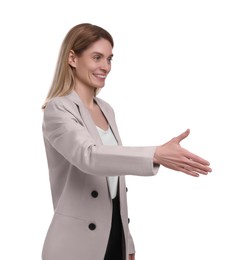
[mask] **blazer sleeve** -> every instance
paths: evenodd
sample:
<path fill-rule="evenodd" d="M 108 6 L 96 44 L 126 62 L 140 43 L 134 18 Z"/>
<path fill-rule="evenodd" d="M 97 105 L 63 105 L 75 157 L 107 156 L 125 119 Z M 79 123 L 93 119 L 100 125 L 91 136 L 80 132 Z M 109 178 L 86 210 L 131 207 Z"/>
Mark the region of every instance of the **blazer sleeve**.
<path fill-rule="evenodd" d="M 98 145 L 90 134 L 85 126 L 81 124 L 78 120 L 67 108 L 63 103 L 61 99 L 57 98 L 50 101 L 47 105 L 44 111 L 43 128 L 43 134 L 45 141 L 48 141 L 53 148 L 58 152 L 68 161 L 82 171 L 88 174 L 100 176 L 130 175 L 149 176 L 155 175 L 157 173 L 159 166 L 153 164 L 153 156 L 156 148 L 155 146 L 147 147 L 108 146 Z"/>

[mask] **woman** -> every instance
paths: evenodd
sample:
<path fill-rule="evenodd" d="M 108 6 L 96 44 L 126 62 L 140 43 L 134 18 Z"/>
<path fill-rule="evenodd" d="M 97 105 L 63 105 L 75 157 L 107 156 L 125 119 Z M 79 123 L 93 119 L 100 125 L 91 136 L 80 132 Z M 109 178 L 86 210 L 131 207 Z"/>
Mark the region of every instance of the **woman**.
<path fill-rule="evenodd" d="M 194 176 L 210 173 L 209 162 L 189 152 L 178 144 L 189 135 L 189 129 L 181 135 L 158 147 L 126 147 L 122 146 L 115 120 L 113 109 L 104 101 L 96 97 L 99 90 L 104 87 L 106 78 L 111 69 L 112 51 L 114 44 L 112 37 L 105 29 L 89 24 L 79 24 L 71 29 L 66 36 L 61 47 L 53 82 L 44 105 L 43 133 L 47 157 L 54 210 L 54 215 L 45 240 L 42 256 L 43 260 L 103 260 L 135 260 L 134 244 L 128 226 L 127 201 L 126 196 L 125 175 L 151 176 L 156 174 L 160 165 L 178 171 Z"/>

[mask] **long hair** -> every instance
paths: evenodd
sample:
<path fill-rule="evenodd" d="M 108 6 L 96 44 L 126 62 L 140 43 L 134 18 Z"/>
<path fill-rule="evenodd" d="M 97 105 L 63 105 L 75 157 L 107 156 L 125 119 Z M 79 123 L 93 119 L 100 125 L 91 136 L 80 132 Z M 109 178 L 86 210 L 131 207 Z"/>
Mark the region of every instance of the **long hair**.
<path fill-rule="evenodd" d="M 98 26 L 87 23 L 83 23 L 77 25 L 70 29 L 70 30 L 65 37 L 61 46 L 55 71 L 52 83 L 44 104 L 43 103 L 42 109 L 44 109 L 49 101 L 54 97 L 59 96 L 64 96 L 70 93 L 74 89 L 75 79 L 74 73 L 72 67 L 69 65 L 68 60 L 70 51 L 73 50 L 76 55 L 80 55 L 89 47 L 95 42 L 102 38 L 108 40 L 113 48 L 114 44 L 113 39 L 109 32 L 102 28 Z"/>

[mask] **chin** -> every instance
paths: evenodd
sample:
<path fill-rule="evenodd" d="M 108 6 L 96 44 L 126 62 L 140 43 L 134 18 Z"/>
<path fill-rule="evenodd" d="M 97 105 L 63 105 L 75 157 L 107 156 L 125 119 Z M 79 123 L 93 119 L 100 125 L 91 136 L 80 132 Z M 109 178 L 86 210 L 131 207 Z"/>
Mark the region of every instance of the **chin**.
<path fill-rule="evenodd" d="M 95 87 L 95 95 L 97 95 L 101 90 L 104 86 L 99 86 L 101 87 Z"/>
<path fill-rule="evenodd" d="M 99 90 L 103 88 L 105 86 L 103 85 L 99 85 L 101 86 L 96 86 L 95 89 L 98 90 L 99 88 Z"/>

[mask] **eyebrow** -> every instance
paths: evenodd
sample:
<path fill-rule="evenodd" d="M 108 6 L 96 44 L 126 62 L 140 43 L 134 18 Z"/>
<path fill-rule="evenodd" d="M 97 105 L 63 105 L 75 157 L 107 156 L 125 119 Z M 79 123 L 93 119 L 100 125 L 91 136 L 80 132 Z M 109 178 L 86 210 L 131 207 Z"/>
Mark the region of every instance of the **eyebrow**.
<path fill-rule="evenodd" d="M 95 54 L 103 56 L 105 56 L 105 55 L 99 52 L 93 52 L 92 55 Z M 112 54 L 107 57 L 113 57 L 113 54 Z"/>

